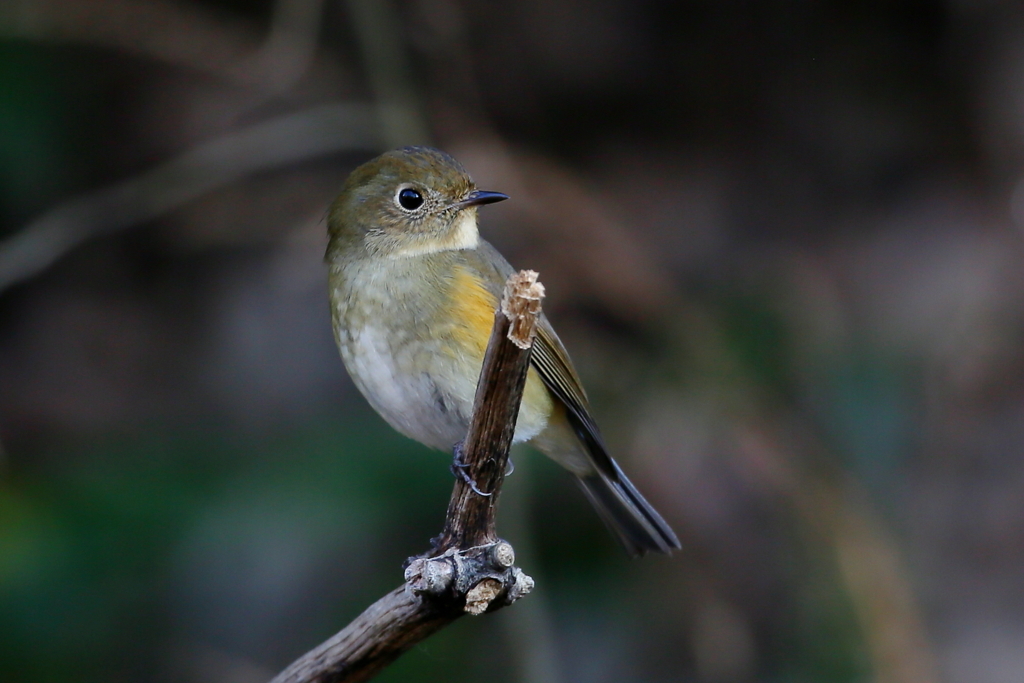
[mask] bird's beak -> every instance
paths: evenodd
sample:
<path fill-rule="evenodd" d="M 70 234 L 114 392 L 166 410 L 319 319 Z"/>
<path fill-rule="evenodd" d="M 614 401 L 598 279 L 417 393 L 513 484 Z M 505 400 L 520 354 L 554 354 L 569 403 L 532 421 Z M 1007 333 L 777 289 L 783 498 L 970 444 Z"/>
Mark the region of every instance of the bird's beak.
<path fill-rule="evenodd" d="M 455 204 L 460 207 L 476 206 L 494 203 L 508 199 L 509 197 L 502 193 L 489 191 L 475 190 L 469 194 L 467 198 Z"/>

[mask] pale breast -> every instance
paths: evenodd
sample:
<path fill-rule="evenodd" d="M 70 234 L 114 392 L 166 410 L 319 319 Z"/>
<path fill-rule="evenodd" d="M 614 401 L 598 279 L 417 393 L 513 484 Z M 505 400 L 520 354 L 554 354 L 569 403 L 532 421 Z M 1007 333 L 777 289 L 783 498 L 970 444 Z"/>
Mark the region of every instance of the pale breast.
<path fill-rule="evenodd" d="M 398 284 L 409 280 L 390 270 L 390 277 L 381 277 L 382 270 L 363 269 L 347 271 L 345 282 L 333 277 L 332 298 L 336 338 L 347 369 L 366 399 L 394 429 L 433 448 L 448 450 L 466 435 L 493 307 L 489 302 L 486 310 L 470 316 L 458 306 L 452 306 L 445 288 L 458 278 L 450 278 L 432 289 Z M 532 370 L 517 425 L 515 441 L 531 439 L 544 427 L 551 409 L 549 393 Z M 477 319 L 472 329 L 467 329 L 467 319 Z M 482 314 L 487 322 L 482 328 L 479 320 Z M 460 307 L 465 309 L 465 296 Z"/>
<path fill-rule="evenodd" d="M 452 379 L 458 377 L 451 362 L 431 343 L 370 324 L 352 331 L 352 342 L 342 350 L 342 355 L 351 376 L 365 397 L 384 419 L 398 431 L 431 447 L 448 450 L 465 435 L 471 403 L 465 399 L 465 389 Z"/>

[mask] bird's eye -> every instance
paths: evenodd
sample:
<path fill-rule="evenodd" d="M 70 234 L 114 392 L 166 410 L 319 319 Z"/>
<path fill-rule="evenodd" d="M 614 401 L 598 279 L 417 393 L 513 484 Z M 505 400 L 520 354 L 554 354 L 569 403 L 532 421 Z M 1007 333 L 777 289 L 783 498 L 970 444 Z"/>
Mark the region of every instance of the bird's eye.
<path fill-rule="evenodd" d="M 423 204 L 424 200 L 421 194 L 417 190 L 410 188 L 406 188 L 399 191 L 397 198 L 398 202 L 403 209 L 410 211 L 416 210 Z"/>

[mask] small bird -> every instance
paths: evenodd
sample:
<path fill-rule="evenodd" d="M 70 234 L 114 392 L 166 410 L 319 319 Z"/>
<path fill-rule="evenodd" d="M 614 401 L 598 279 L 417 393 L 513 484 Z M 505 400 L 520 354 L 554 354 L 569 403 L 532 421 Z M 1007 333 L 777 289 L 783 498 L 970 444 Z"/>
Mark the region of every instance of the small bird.
<path fill-rule="evenodd" d="M 329 242 L 326 254 L 334 334 L 348 372 L 369 403 L 395 430 L 432 448 L 450 450 L 465 437 L 472 414 L 476 385 L 493 323 L 494 312 L 512 268 L 495 248 L 478 236 L 477 207 L 509 198 L 502 193 L 478 190 L 464 167 L 448 154 L 428 147 L 407 147 L 382 154 L 353 171 L 328 213 Z M 674 532 L 635 488 L 607 452 L 579 378 L 564 347 L 546 317 L 541 316 L 513 442 L 528 442 L 575 475 L 602 519 L 632 556 L 652 551 L 668 553 L 681 546 Z"/>

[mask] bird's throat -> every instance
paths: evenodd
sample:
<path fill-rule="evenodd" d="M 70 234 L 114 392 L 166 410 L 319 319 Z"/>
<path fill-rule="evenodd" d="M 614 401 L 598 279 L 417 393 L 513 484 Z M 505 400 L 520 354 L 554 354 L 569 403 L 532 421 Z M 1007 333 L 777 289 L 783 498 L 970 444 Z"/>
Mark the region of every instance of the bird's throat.
<path fill-rule="evenodd" d="M 479 232 L 477 222 L 477 211 L 464 209 L 458 215 L 448 231 L 443 235 L 437 237 L 433 236 L 426 237 L 411 243 L 392 252 L 392 256 L 396 258 L 403 258 L 445 251 L 469 249 L 476 248 L 479 242 Z"/>

